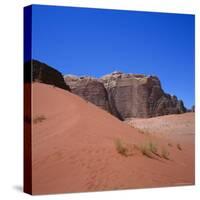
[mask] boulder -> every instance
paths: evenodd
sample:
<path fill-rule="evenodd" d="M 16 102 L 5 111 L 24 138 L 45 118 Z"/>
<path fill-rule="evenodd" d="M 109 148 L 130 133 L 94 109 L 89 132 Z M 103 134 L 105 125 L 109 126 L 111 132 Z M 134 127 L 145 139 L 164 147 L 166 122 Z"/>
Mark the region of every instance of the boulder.
<path fill-rule="evenodd" d="M 44 63 L 42 63 L 36 60 L 32 60 L 30 61 L 25 63 L 24 67 L 25 77 L 25 82 L 29 81 L 30 82 L 39 82 L 56 86 L 57 87 L 70 91 L 70 90 L 69 86 L 65 83 L 63 76 L 60 72 Z"/>

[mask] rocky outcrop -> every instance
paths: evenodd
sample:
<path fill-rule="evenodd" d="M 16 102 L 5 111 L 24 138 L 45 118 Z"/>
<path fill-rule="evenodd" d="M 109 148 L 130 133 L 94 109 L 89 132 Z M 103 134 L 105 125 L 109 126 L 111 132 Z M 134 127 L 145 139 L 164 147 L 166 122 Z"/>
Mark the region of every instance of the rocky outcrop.
<path fill-rule="evenodd" d="M 60 72 L 44 63 L 42 63 L 36 60 L 32 60 L 30 61 L 25 63 L 24 70 L 26 74 L 25 77 L 25 83 L 26 81 L 33 82 L 40 82 L 56 86 L 57 87 L 70 91 L 70 90 L 69 86 L 65 83 L 63 76 Z M 26 77 L 31 77 L 29 78 Z M 31 80 L 28 80 L 29 79 Z"/>
<path fill-rule="evenodd" d="M 69 85 L 72 92 L 80 96 L 86 100 L 100 107 L 109 112 L 111 112 L 111 110 L 109 106 L 107 90 L 105 88 L 103 83 L 96 79 L 91 77 L 79 77 L 71 75 L 68 75 L 64 77 L 66 83 Z"/>
<path fill-rule="evenodd" d="M 191 109 L 192 112 L 195 112 L 195 106 L 193 105 Z"/>
<path fill-rule="evenodd" d="M 78 95 L 100 107 L 106 110 L 120 119 L 123 120 L 127 118 L 136 117 L 144 118 L 170 114 L 175 114 L 182 113 L 186 112 L 186 108 L 181 100 L 178 100 L 176 96 L 172 96 L 164 92 L 161 86 L 160 80 L 155 76 L 148 76 L 137 74 L 125 74 L 121 72 L 113 72 L 112 74 L 106 75 L 99 79 L 95 79 L 90 77 L 85 77 L 65 76 L 65 81 L 70 87 L 73 92 Z"/>
<path fill-rule="evenodd" d="M 142 118 L 151 117 L 169 114 L 182 113 L 186 111 L 182 101 L 180 101 L 174 96 L 164 93 L 161 86 L 160 80 L 155 76 L 149 76 L 133 74 L 124 74 L 120 72 L 116 72 L 105 76 L 101 78 L 101 79 L 105 86 L 107 90 L 109 96 L 109 100 L 110 104 L 114 105 L 115 109 L 117 111 L 117 115 L 121 115 L 119 117 L 123 119 L 131 117 L 140 117 Z"/>

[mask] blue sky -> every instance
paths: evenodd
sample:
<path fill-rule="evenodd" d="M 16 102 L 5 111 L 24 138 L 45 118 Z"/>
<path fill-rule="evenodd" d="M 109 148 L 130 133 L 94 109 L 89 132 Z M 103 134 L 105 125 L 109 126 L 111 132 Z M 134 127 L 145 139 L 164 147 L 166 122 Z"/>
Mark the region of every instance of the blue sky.
<path fill-rule="evenodd" d="M 80 8 L 33 5 L 32 14 L 32 58 L 39 60 L 46 63 L 55 68 L 64 74 L 87 75 L 99 77 L 117 70 L 128 73 L 139 73 L 149 75 L 156 75 L 160 78 L 163 89 L 169 94 L 173 94 L 182 99 L 187 107 L 191 107 L 194 103 L 194 16 L 192 15 L 159 13 L 128 11 Z"/>

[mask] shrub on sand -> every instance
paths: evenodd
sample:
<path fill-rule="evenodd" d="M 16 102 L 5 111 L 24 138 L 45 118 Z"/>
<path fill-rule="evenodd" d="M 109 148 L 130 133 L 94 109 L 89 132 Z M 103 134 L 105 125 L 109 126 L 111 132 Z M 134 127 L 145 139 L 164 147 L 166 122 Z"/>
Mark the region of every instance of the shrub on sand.
<path fill-rule="evenodd" d="M 38 115 L 40 116 L 36 116 L 33 120 L 34 125 L 35 124 L 43 121 L 47 118 L 43 115 Z"/>
<path fill-rule="evenodd" d="M 158 149 L 155 143 L 151 142 L 149 142 L 146 144 L 141 146 L 140 150 L 142 153 L 144 155 L 150 158 L 153 158 L 153 154 L 160 157 L 160 155 L 158 153 Z"/>
<path fill-rule="evenodd" d="M 182 148 L 180 144 L 177 144 L 177 146 L 178 150 L 182 151 Z"/>
<path fill-rule="evenodd" d="M 124 145 L 126 144 L 122 144 L 124 143 L 119 139 L 116 139 L 115 142 L 115 146 L 118 153 L 124 156 L 128 156 L 128 148 Z"/>
<path fill-rule="evenodd" d="M 142 145 L 140 149 L 143 155 L 149 157 L 149 158 L 153 158 L 151 151 L 148 145 Z"/>
<path fill-rule="evenodd" d="M 158 153 L 157 152 L 158 150 L 156 144 L 155 144 L 151 142 L 149 144 L 149 148 L 152 153 L 157 155 Z"/>
<path fill-rule="evenodd" d="M 161 154 L 164 159 L 169 160 L 169 152 L 164 148 L 163 147 L 162 152 Z"/>
<path fill-rule="evenodd" d="M 170 147 L 173 147 L 172 143 L 168 143 L 169 148 Z"/>

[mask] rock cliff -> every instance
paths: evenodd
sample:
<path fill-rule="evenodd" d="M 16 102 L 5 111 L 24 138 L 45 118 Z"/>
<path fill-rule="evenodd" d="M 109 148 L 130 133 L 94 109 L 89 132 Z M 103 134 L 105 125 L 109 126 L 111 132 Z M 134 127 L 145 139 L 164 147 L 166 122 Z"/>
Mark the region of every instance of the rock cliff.
<path fill-rule="evenodd" d="M 108 96 L 106 88 L 105 89 L 104 84 L 97 79 L 90 77 L 79 77 L 71 75 L 69 75 L 64 77 L 65 81 L 70 87 L 71 91 L 75 94 L 79 95 L 80 96 L 86 100 L 100 107 L 109 112 L 111 112 L 111 111 L 108 100 Z"/>
<path fill-rule="evenodd" d="M 69 86 L 65 83 L 63 76 L 60 72 L 44 63 L 42 63 L 36 60 L 32 60 L 30 61 L 25 63 L 24 66 L 25 78 L 25 82 L 40 82 L 56 86 L 57 87 L 70 91 L 70 90 Z"/>
<path fill-rule="evenodd" d="M 72 92 L 91 102 L 100 107 L 106 110 L 117 117 L 122 120 L 133 117 L 145 118 L 158 116 L 162 115 L 183 113 L 187 111 L 182 101 L 178 100 L 176 96 L 172 96 L 164 92 L 161 86 L 160 80 L 155 76 L 147 76 L 139 74 L 125 74 L 121 72 L 114 72 L 97 79 L 89 77 L 77 77 L 69 75 L 64 78 L 66 83 L 70 86 Z"/>

